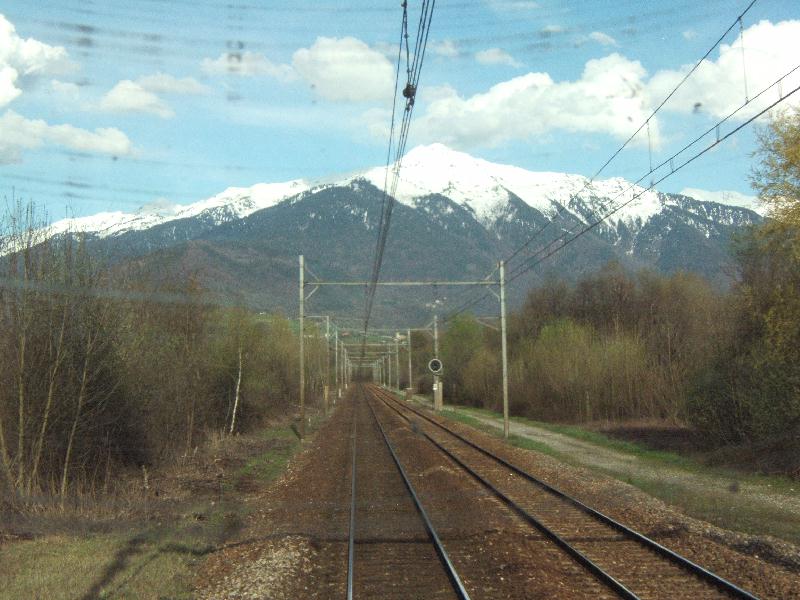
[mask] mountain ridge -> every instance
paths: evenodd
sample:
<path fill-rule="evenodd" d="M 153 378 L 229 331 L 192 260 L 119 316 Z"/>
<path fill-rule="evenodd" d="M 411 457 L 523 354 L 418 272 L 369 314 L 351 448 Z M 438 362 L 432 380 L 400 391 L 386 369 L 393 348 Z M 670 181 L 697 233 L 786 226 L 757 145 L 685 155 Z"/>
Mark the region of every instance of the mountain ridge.
<path fill-rule="evenodd" d="M 759 223 L 762 216 L 746 208 L 698 200 L 688 196 L 638 188 L 619 178 L 593 182 L 582 176 L 531 172 L 474 158 L 439 145 L 415 148 L 404 158 L 381 277 L 385 279 L 481 279 L 500 261 L 533 237 L 535 241 L 515 258 L 510 270 L 522 269 L 588 226 L 612 207 L 642 195 L 576 240 L 519 278 L 509 291 L 510 306 L 521 304 L 527 290 L 550 275 L 573 280 L 614 260 L 631 270 L 650 269 L 662 272 L 693 271 L 723 288 L 731 284 L 732 261 L 729 240 L 743 227 Z M 305 254 L 308 263 L 320 278 L 363 281 L 368 279 L 384 195 L 385 166 L 324 182 L 295 181 L 229 189 L 202 202 L 180 208 L 166 207 L 159 216 L 115 221 L 102 216 L 95 231 L 84 230 L 92 251 L 113 265 L 135 264 L 161 277 L 176 277 L 191 271 L 217 301 L 240 301 L 258 310 L 296 310 L 297 254 Z M 444 288 L 409 290 L 381 288 L 376 306 L 376 320 L 386 324 L 416 322 L 435 309 L 443 312 L 461 304 L 463 295 Z M 364 291 L 357 287 L 346 290 L 328 288 L 314 296 L 315 309 L 341 315 L 361 315 Z M 75 230 L 63 223 L 54 229 L 61 234 Z"/>

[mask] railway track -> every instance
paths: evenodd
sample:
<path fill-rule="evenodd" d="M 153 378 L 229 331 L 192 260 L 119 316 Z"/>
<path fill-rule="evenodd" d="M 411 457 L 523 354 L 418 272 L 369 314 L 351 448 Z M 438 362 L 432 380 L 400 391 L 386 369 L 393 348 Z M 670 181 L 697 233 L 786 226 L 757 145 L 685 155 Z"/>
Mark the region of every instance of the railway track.
<path fill-rule="evenodd" d="M 391 443 L 370 404 L 367 393 L 361 387 L 353 407 L 350 517 L 349 524 L 347 590 L 347 598 L 446 598 L 469 599 L 468 595 Z"/>
<path fill-rule="evenodd" d="M 368 386 L 366 393 L 381 402 L 422 435 L 453 463 L 488 490 L 617 595 L 626 598 L 739 598 L 754 599 L 753 595 L 641 534 L 595 510 L 477 444 L 419 410 L 400 401 L 391 393 L 377 386 Z"/>

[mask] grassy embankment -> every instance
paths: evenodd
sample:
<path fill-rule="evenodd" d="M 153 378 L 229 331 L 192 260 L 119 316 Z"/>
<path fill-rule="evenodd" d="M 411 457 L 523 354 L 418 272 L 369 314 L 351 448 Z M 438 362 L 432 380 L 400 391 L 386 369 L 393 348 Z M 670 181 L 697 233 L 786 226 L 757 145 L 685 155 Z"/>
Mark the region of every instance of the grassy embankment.
<path fill-rule="evenodd" d="M 80 524 L 74 524 L 74 531 L 39 535 L 28 541 L 16 541 L 0 546 L 0 599 L 39 598 L 46 599 L 104 598 L 171 599 L 190 598 L 195 567 L 208 554 L 231 539 L 241 528 L 250 508 L 242 500 L 241 490 L 254 491 L 281 475 L 301 444 L 290 427 L 279 424 L 251 436 L 258 451 L 241 459 L 218 486 L 213 480 L 193 492 L 190 498 L 174 506 L 157 508 L 155 503 L 148 518 L 108 527 L 106 533 L 80 533 Z"/>

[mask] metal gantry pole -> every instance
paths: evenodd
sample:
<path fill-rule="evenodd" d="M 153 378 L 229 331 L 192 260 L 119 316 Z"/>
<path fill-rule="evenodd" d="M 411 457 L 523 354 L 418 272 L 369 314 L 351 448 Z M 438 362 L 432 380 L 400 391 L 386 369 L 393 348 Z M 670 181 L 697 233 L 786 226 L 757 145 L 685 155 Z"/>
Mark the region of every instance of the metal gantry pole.
<path fill-rule="evenodd" d="M 508 387 L 508 369 L 507 346 L 506 308 L 505 287 L 505 265 L 504 261 L 500 261 L 499 265 L 500 285 L 500 304 L 502 361 L 502 380 L 503 402 L 503 415 L 504 437 L 508 439 L 509 433 L 509 410 Z"/>
<path fill-rule="evenodd" d="M 440 411 L 443 407 L 443 398 L 442 381 L 439 375 L 434 375 L 433 379 L 434 383 L 434 411 Z M 434 356 L 437 360 L 439 357 L 438 321 L 438 315 L 434 315 Z"/>
<path fill-rule="evenodd" d="M 330 396 L 330 339 L 330 318 L 327 314 L 325 317 L 326 323 L 326 329 L 325 338 L 326 342 L 325 347 L 325 382 L 323 395 L 325 412 L 327 413 L 329 408 Z"/>
<path fill-rule="evenodd" d="M 334 327 L 334 379 L 336 391 L 334 398 L 334 404 L 337 398 L 341 398 L 341 391 L 339 385 L 339 350 L 338 331 L 338 327 Z"/>
<path fill-rule="evenodd" d="M 399 393 L 400 389 L 400 370 L 399 347 L 399 340 L 397 336 L 395 339 L 395 360 L 396 366 L 395 370 L 396 374 L 396 388 Z"/>
<path fill-rule="evenodd" d="M 412 358 L 411 335 L 411 330 L 410 327 L 407 331 L 408 355 L 408 388 L 413 390 L 412 371 Z"/>
<path fill-rule="evenodd" d="M 305 433 L 305 367 L 304 344 L 304 323 L 305 293 L 304 272 L 305 268 L 303 255 L 299 255 L 299 356 L 300 383 L 299 394 L 299 402 L 300 422 L 299 427 L 300 437 L 303 438 Z"/>

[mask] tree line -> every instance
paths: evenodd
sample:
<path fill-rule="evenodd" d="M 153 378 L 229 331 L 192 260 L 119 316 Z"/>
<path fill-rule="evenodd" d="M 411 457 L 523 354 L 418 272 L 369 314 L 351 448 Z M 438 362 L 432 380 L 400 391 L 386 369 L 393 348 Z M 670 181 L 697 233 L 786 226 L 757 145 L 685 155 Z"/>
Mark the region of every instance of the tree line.
<path fill-rule="evenodd" d="M 18 203 L 0 222 L 0 454 L 0 501 L 19 505 L 55 498 L 63 504 L 74 494 L 103 487 L 121 470 L 161 464 L 180 456 L 190 455 L 211 431 L 230 433 L 252 429 L 268 417 L 288 412 L 297 396 L 297 335 L 286 318 L 275 315 L 255 314 L 243 308 L 210 305 L 197 279 L 190 274 L 165 281 L 130 266 L 114 270 L 92 255 L 80 235 L 50 235 L 38 220 L 35 207 Z M 311 343 L 310 363 L 322 361 L 324 345 Z M 313 376 L 309 386 L 312 396 L 321 383 Z"/>

